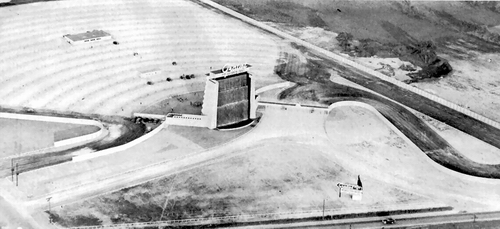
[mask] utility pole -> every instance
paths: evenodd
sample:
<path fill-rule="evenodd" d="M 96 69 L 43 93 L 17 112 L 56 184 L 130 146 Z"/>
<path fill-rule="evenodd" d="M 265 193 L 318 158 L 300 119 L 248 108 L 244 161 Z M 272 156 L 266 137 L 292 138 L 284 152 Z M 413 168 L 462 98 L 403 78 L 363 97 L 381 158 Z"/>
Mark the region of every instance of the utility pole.
<path fill-rule="evenodd" d="M 323 199 L 323 214 L 322 218 L 324 221 L 325 213 L 325 199 Z"/>
<path fill-rule="evenodd" d="M 11 160 L 11 181 L 14 182 L 14 168 L 13 157 Z"/>

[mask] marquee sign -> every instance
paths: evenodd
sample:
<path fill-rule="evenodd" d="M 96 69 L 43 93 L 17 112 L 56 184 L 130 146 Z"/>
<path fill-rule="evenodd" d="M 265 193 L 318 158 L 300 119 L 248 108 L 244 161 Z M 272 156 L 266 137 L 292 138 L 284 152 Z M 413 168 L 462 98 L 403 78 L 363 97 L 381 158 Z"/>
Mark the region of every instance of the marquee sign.
<path fill-rule="evenodd" d="M 224 66 L 222 69 L 222 75 L 224 76 L 241 73 L 249 70 L 248 69 L 249 65 L 245 63 L 246 64 L 243 64 L 231 66 L 228 64 L 224 65 Z"/>

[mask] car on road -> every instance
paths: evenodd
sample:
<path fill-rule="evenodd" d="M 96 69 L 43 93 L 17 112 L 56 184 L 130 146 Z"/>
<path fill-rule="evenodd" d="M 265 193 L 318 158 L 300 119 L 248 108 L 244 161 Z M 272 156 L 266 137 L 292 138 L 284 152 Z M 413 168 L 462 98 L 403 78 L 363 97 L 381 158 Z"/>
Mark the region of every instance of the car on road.
<path fill-rule="evenodd" d="M 394 224 L 397 222 L 392 218 L 387 218 L 381 221 L 383 222 L 381 223 L 386 224 Z"/>

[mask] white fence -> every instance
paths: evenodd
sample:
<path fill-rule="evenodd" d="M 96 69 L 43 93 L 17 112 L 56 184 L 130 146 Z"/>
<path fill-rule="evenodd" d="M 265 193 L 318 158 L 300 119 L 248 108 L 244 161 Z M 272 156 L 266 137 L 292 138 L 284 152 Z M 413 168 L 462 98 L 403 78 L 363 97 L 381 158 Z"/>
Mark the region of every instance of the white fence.
<path fill-rule="evenodd" d="M 346 58 L 314 45 L 279 30 L 263 23 L 236 12 L 226 7 L 220 5 L 209 0 L 198 0 L 200 1 L 230 15 L 250 24 L 289 40 L 315 51 L 335 60 L 344 64 L 346 64 L 370 74 L 408 90 L 441 104 L 452 109 L 462 113 L 496 128 L 500 128 L 500 123 L 497 122 L 469 110 L 439 97 L 426 91 L 416 88 L 368 68 Z"/>
<path fill-rule="evenodd" d="M 71 145 L 78 144 L 85 142 L 91 141 L 98 138 L 105 132 L 104 129 L 105 128 L 100 128 L 98 131 L 93 133 L 84 135 L 77 137 L 72 138 L 54 142 L 54 147 L 60 147 L 67 146 Z"/>

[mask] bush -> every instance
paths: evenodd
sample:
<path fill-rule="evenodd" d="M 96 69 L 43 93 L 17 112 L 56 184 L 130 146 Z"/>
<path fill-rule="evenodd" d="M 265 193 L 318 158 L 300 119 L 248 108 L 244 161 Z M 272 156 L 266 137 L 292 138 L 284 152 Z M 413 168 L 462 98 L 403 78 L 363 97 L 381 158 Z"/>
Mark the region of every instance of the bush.
<path fill-rule="evenodd" d="M 182 75 L 181 74 L 180 79 L 184 79 L 184 75 Z"/>
<path fill-rule="evenodd" d="M 155 84 L 151 81 L 147 81 L 147 85 L 152 85 Z"/>
<path fill-rule="evenodd" d="M 347 32 L 342 32 L 337 35 L 336 39 L 339 43 L 339 44 L 342 48 L 345 51 L 349 50 L 351 46 L 351 43 L 353 39 L 353 35 Z"/>
<path fill-rule="evenodd" d="M 185 78 L 185 79 L 189 80 L 191 78 L 190 75 L 186 75 Z"/>
<path fill-rule="evenodd" d="M 166 80 L 168 82 L 172 81 L 173 80 L 169 77 L 167 77 Z"/>

